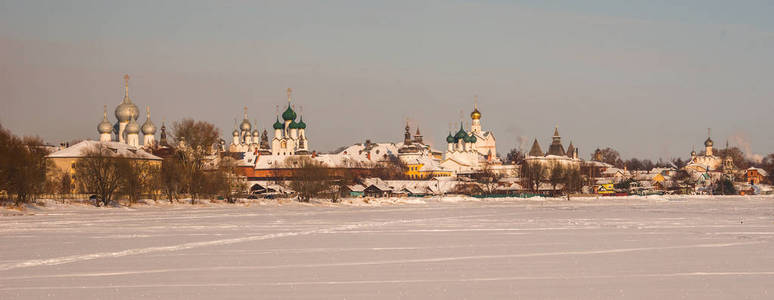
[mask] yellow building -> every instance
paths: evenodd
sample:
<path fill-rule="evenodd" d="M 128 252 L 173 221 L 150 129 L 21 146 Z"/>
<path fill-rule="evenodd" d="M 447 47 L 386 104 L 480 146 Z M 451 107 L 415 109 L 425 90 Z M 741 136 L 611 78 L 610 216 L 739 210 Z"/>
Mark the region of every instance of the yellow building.
<path fill-rule="evenodd" d="M 407 164 L 407 169 L 405 175 L 410 179 L 427 179 L 435 177 L 447 177 L 452 176 L 452 172 L 449 170 L 439 170 L 437 169 L 433 170 L 429 170 L 425 168 L 425 164 L 417 162 L 411 164 Z"/>
<path fill-rule="evenodd" d="M 137 147 L 132 146 L 128 144 L 119 142 L 105 142 L 86 140 L 61 150 L 52 153 L 45 157 L 51 167 L 47 171 L 47 178 L 51 179 L 62 174 L 66 174 L 70 175 L 73 181 L 77 182 L 77 178 L 75 178 L 75 166 L 79 159 L 83 158 L 88 151 L 102 147 L 106 148 L 115 157 L 119 157 L 132 160 L 137 163 L 147 163 L 156 166 L 161 166 L 162 158 L 151 154 Z"/>

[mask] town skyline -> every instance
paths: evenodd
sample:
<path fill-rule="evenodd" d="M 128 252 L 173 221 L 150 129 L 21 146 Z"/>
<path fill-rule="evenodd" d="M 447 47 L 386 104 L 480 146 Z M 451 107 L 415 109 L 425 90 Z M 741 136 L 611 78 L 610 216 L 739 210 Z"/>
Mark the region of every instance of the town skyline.
<path fill-rule="evenodd" d="M 555 8 L 527 2 L 516 4 L 488 3 L 481 4 L 437 3 L 414 6 L 354 4 L 342 8 L 320 7 L 314 15 L 290 4 L 265 4 L 236 10 L 225 5 L 191 3 L 182 7 L 186 17 L 164 19 L 176 5 L 127 4 L 116 10 L 82 4 L 31 3 L 3 4 L 0 53 L 5 78 L 0 84 L 0 94 L 6 107 L 0 115 L 3 126 L 23 135 L 37 135 L 52 143 L 74 139 L 96 139 L 95 124 L 101 119 L 103 106 L 113 107 L 122 100 L 124 73 L 132 75 L 131 98 L 141 109 L 150 105 L 156 125 L 188 117 L 216 124 L 226 142 L 235 118 L 240 118 L 243 106 L 248 106 L 250 120 L 258 119 L 259 128 L 271 128 L 277 104 L 282 109 L 286 87 L 293 87 L 296 109 L 302 111 L 315 137 L 313 149 L 325 152 L 369 139 L 382 142 L 399 140 L 407 118 L 421 129 L 427 143 L 441 150 L 450 126 L 473 109 L 473 95 L 478 95 L 483 124 L 497 135 L 501 155 L 517 145 L 526 151 L 534 138 L 547 145 L 556 124 L 568 143 L 572 140 L 586 160 L 596 147 L 613 147 L 626 158 L 687 158 L 692 148 L 700 148 L 709 126 L 718 147 L 728 142 L 749 154 L 771 153 L 774 139 L 767 131 L 774 123 L 768 115 L 774 108 L 772 101 L 772 23 L 751 12 L 766 4 L 750 4 L 729 12 L 722 2 L 681 6 L 636 4 L 644 12 L 636 13 L 620 7 L 591 4 L 587 7 Z M 259 21 L 245 19 L 247 12 L 262 16 Z M 130 17 L 140 15 L 147 21 L 144 25 Z M 87 17 L 80 10 L 97 12 Z M 698 7 L 701 13 L 688 12 Z"/>

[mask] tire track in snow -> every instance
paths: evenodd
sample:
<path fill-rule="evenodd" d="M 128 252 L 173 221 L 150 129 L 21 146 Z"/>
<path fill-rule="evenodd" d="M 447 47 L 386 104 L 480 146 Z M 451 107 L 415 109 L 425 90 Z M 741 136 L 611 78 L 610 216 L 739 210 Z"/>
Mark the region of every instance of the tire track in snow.
<path fill-rule="evenodd" d="M 638 278 L 694 277 L 727 276 L 774 276 L 774 271 L 763 271 L 759 272 L 698 272 L 664 273 L 628 274 L 606 275 L 557 276 L 515 276 L 493 277 L 460 278 L 446 279 L 396 279 L 374 280 L 330 281 L 308 281 L 274 282 L 228 283 L 198 282 L 182 283 L 163 283 L 151 284 L 117 285 L 75 286 L 46 286 L 24 287 L 12 287 L 0 288 L 0 291 L 27 290 L 63 290 L 86 289 L 116 289 L 139 288 L 179 288 L 183 287 L 198 288 L 225 287 L 268 286 L 300 286 L 323 285 L 347 285 L 370 284 L 398 284 L 453 283 L 488 282 L 507 281 L 538 280 L 572 280 Z"/>
<path fill-rule="evenodd" d="M 0 271 L 5 271 L 22 268 L 57 265 L 104 258 L 111 258 L 152 253 L 177 251 L 212 246 L 216 246 L 278 238 L 308 235 L 322 233 L 330 233 L 334 232 L 367 227 L 373 227 L 394 224 L 409 223 L 433 220 L 450 219 L 492 216 L 490 215 L 481 215 L 479 216 L 468 216 L 432 218 L 378 222 L 344 225 L 327 228 L 293 232 L 276 233 L 243 237 L 197 242 L 192 242 L 168 246 L 161 246 L 129 249 L 115 252 L 102 252 L 90 254 L 59 257 L 47 259 L 39 259 L 23 261 L 15 263 L 0 264 Z"/>
<path fill-rule="evenodd" d="M 5 280 L 14 279 L 19 279 L 67 277 L 91 277 L 114 276 L 160 273 L 188 271 L 189 272 L 208 271 L 274 269 L 297 268 L 315 268 L 361 266 L 395 264 L 433 263 L 457 261 L 508 258 L 521 258 L 572 255 L 614 254 L 622 253 L 677 249 L 700 248 L 714 248 L 751 245 L 765 243 L 760 241 L 750 242 L 702 244 L 656 247 L 625 248 L 579 251 L 545 252 L 513 254 L 489 255 L 460 256 L 391 260 L 312 264 L 294 264 L 267 266 L 230 266 L 195 268 L 184 268 L 113 272 L 83 273 L 35 276 L 10 277 L 0 278 Z M 344 229 L 327 229 L 313 230 L 287 236 L 303 235 L 315 233 L 324 233 Z M 355 227 L 384 225 L 392 223 L 407 223 L 413 221 L 396 221 L 376 224 L 350 225 L 342 227 Z M 263 236 L 256 236 L 238 239 L 261 240 Z M 71 262 L 72 261 L 57 263 L 51 263 L 46 265 L 52 265 Z M 42 265 L 24 265 L 15 268 Z M 168 247 L 153 247 L 144 249 L 166 248 Z M 157 250 L 142 253 L 163 251 Z M 106 257 L 119 257 L 117 256 L 102 256 Z M 87 260 L 92 258 L 80 259 Z M 84 257 L 91 255 L 79 256 Z"/>

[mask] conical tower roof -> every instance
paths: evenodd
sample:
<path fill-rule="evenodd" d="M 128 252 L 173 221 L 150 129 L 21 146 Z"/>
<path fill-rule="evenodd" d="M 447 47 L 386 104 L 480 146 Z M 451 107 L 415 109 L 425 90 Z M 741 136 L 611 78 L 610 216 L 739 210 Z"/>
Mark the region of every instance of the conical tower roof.
<path fill-rule="evenodd" d="M 572 158 L 574 154 L 575 150 L 575 148 L 572 142 L 573 141 L 571 141 L 567 149 L 566 154 L 568 157 Z"/>
<path fill-rule="evenodd" d="M 565 156 L 565 153 L 563 145 L 561 143 L 561 137 L 558 132 L 558 127 L 555 127 L 555 131 L 553 136 L 552 138 L 552 142 L 549 148 L 547 155 Z"/>
<path fill-rule="evenodd" d="M 544 154 L 536 138 L 534 141 L 530 151 L 528 152 L 529 156 L 544 156 Z"/>

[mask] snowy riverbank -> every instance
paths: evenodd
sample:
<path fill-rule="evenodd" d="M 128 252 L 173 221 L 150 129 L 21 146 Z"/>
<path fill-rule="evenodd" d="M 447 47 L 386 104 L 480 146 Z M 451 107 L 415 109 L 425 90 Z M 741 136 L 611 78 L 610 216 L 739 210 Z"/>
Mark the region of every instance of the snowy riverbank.
<path fill-rule="evenodd" d="M 0 216 L 34 214 L 50 211 L 79 209 L 88 210 L 106 210 L 161 209 L 183 209 L 256 207 L 307 207 L 311 206 L 326 207 L 344 207 L 348 206 L 369 207 L 408 205 L 426 205 L 434 203 L 475 203 L 479 202 L 500 203 L 512 203 L 549 205 L 556 204 L 565 204 L 569 201 L 566 197 L 543 197 L 521 198 L 517 197 L 491 198 L 484 199 L 461 195 L 450 195 L 419 198 L 415 197 L 395 197 L 373 198 L 368 197 L 350 198 L 343 198 L 334 203 L 327 199 L 313 199 L 307 203 L 285 198 L 277 199 L 239 199 L 234 203 L 229 203 L 223 200 L 198 199 L 195 204 L 191 204 L 190 199 L 184 199 L 171 203 L 166 200 L 143 199 L 131 205 L 125 202 L 106 207 L 95 207 L 92 202 L 81 200 L 64 200 L 42 199 L 37 200 L 35 204 L 28 204 L 21 207 L 8 206 L 0 208 Z M 572 197 L 569 202 L 577 205 L 614 204 L 630 204 L 637 203 L 642 204 L 672 201 L 702 201 L 725 200 L 749 200 L 774 201 L 774 195 L 734 196 L 688 195 L 653 195 L 645 196 Z"/>

